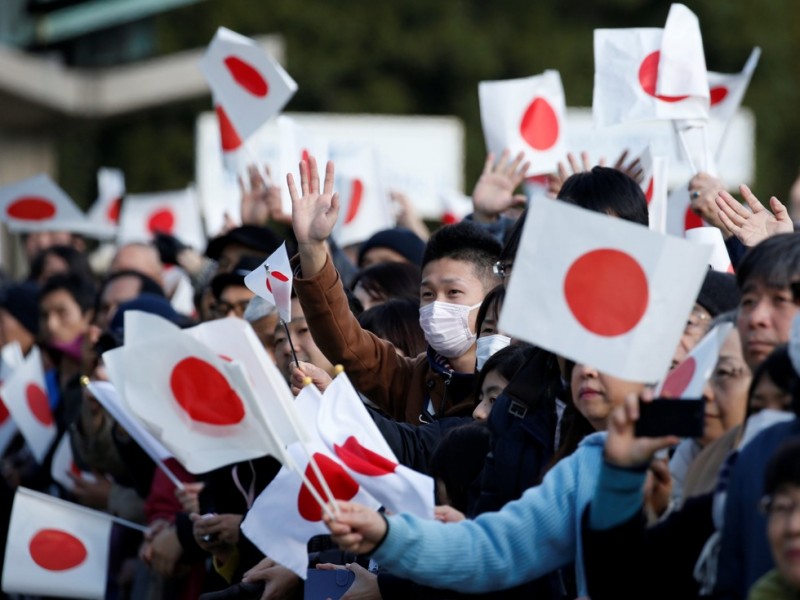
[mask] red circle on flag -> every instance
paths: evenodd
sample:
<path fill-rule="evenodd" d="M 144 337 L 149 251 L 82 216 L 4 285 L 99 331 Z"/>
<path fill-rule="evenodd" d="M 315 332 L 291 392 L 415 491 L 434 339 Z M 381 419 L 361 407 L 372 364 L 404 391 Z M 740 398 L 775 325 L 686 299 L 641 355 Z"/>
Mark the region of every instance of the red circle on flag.
<path fill-rule="evenodd" d="M 106 213 L 107 219 L 114 223 L 118 223 L 121 206 L 122 198 L 116 198 L 111 202 L 110 202 Z"/>
<path fill-rule="evenodd" d="M 344 220 L 344 224 L 348 224 L 353 221 L 357 215 L 362 199 L 364 186 L 360 179 L 357 178 L 352 180 L 351 189 L 350 200 L 349 200 L 347 213 Z"/>
<path fill-rule="evenodd" d="M 349 436 L 342 446 L 334 445 L 335 452 L 339 459 L 352 470 L 358 473 L 369 476 L 381 476 L 394 472 L 398 465 L 390 460 L 362 446 L 354 436 Z"/>
<path fill-rule="evenodd" d="M 544 151 L 553 147 L 558 139 L 559 133 L 559 120 L 556 112 L 547 100 L 541 97 L 536 97 L 527 108 L 520 122 L 520 134 L 527 144 L 536 150 Z"/>
<path fill-rule="evenodd" d="M 30 540 L 28 549 L 31 557 L 36 564 L 44 569 L 51 571 L 65 571 L 79 566 L 86 560 L 88 553 L 83 543 L 76 537 L 64 531 L 56 529 L 41 529 Z"/>
<path fill-rule="evenodd" d="M 252 95 L 259 97 L 264 97 L 267 95 L 269 88 L 267 81 L 261 75 L 258 70 L 247 62 L 235 56 L 229 56 L 224 59 L 224 63 L 234 80 L 243 88 Z"/>
<path fill-rule="evenodd" d="M 196 357 L 188 357 L 178 362 L 173 369 L 170 378 L 170 385 L 172 393 L 177 402 L 190 418 L 201 423 L 218 426 L 234 425 L 242 421 L 246 415 L 243 402 L 224 377 L 214 366 L 203 360 Z"/>
<path fill-rule="evenodd" d="M 662 388 L 661 396 L 667 398 L 680 398 L 690 383 L 696 371 L 697 365 L 696 360 L 692 357 L 688 357 L 669 373 Z"/>
<path fill-rule="evenodd" d="M 42 221 L 52 218 L 56 213 L 56 206 L 52 201 L 46 198 L 35 196 L 29 196 L 20 198 L 14 201 L 7 206 L 6 211 L 7 215 L 12 218 L 29 221 Z"/>
<path fill-rule="evenodd" d="M 597 335 L 609 337 L 625 334 L 637 325 L 645 313 L 648 305 L 649 292 L 646 274 L 637 261 L 627 253 L 618 250 L 605 248 L 587 252 L 574 261 L 569 268 L 564 281 L 564 294 L 568 305 L 574 317 L 588 330 Z"/>
<path fill-rule="evenodd" d="M 660 55 L 660 51 L 655 51 L 648 55 L 642 62 L 639 67 L 638 78 L 643 91 L 647 94 L 657 99 L 667 102 L 679 102 L 689 97 L 687 96 L 667 96 L 656 94 L 658 74 L 658 66 Z"/>
<path fill-rule="evenodd" d="M 223 107 L 218 104 L 215 108 L 220 129 L 221 143 L 223 151 L 232 151 L 237 149 L 243 144 L 240 138 Z"/>
<path fill-rule="evenodd" d="M 723 86 L 717 86 L 710 89 L 710 105 L 714 106 L 720 103 L 725 100 L 729 93 L 728 87 Z"/>
<path fill-rule="evenodd" d="M 334 497 L 338 500 L 346 501 L 351 499 L 358 493 L 359 485 L 343 468 L 338 462 L 321 453 L 314 453 L 313 456 Z M 305 520 L 314 522 L 322 520 L 322 509 L 306 487 L 302 484 L 298 497 L 298 511 Z M 327 496 L 321 485 L 310 462 L 305 469 L 306 477 L 324 501 L 328 500 Z"/>
<path fill-rule="evenodd" d="M 307 163 L 309 162 L 309 153 L 307 149 L 303 149 L 301 153 L 301 161 Z"/>
<path fill-rule="evenodd" d="M 25 393 L 28 406 L 35 419 L 44 426 L 48 427 L 53 424 L 53 420 L 46 392 L 40 386 L 35 383 L 29 383 L 26 387 Z"/>
<path fill-rule="evenodd" d="M 649 205 L 652 199 L 654 190 L 654 179 L 655 178 L 651 177 L 648 185 L 645 192 L 645 196 L 647 204 Z"/>
<path fill-rule="evenodd" d="M 0 425 L 5 423 L 9 416 L 9 412 L 5 404 L 0 397 Z"/>
<path fill-rule="evenodd" d="M 691 207 L 687 207 L 684 219 L 684 231 L 691 229 L 705 226 L 703 221 L 701 217 L 692 211 Z"/>
<path fill-rule="evenodd" d="M 147 221 L 147 228 L 150 233 L 155 233 L 157 232 L 171 234 L 174 228 L 175 222 L 175 216 L 173 212 L 170 208 L 163 208 L 155 211 L 150 215 Z"/>

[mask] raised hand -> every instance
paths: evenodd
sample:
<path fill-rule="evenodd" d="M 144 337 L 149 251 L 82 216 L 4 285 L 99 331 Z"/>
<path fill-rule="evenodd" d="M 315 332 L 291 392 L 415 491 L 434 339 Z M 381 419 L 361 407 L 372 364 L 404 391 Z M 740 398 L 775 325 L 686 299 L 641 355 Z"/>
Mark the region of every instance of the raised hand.
<path fill-rule="evenodd" d="M 360 554 L 372 552 L 383 539 L 387 532 L 387 524 L 383 517 L 377 512 L 357 503 L 337 501 L 339 509 L 334 521 L 327 513 L 323 518 L 326 525 L 331 532 L 333 541 L 337 543 L 342 550 Z"/>
<path fill-rule="evenodd" d="M 558 161 L 557 172 L 548 175 L 548 194 L 553 197 L 557 197 L 565 181 L 573 174 L 590 171 L 592 167 L 588 152 L 585 151 L 580 153 L 580 163 L 576 156 L 571 152 L 567 154 L 567 165 L 562 161 Z M 604 161 L 601 159 L 600 164 L 602 165 Z"/>
<path fill-rule="evenodd" d="M 645 437 L 636 437 L 634 432 L 635 424 L 639 417 L 639 398 L 634 394 L 629 394 L 622 405 L 614 408 L 609 416 L 608 423 L 608 434 L 605 446 L 605 458 L 608 463 L 622 468 L 636 467 L 650 463 L 653 457 L 658 450 L 677 444 L 680 440 L 674 436 L 667 436 L 655 438 Z M 647 392 L 642 395 L 642 400 L 649 402 L 652 398 L 652 394 Z"/>
<path fill-rule="evenodd" d="M 241 199 L 241 214 L 242 224 L 247 224 L 263 226 L 270 220 L 285 223 L 291 222 L 291 217 L 283 212 L 281 206 L 281 194 L 279 186 L 272 184 L 269 167 L 265 166 L 266 179 L 259 172 L 257 166 L 250 164 L 248 168 L 249 189 L 245 187 L 243 179 L 238 177 Z"/>
<path fill-rule="evenodd" d="M 613 168 L 624 173 L 641 185 L 644 174 L 641 164 L 640 157 L 636 157 L 626 164 L 629 152 L 626 148 L 621 154 L 613 166 Z M 599 165 L 604 166 L 604 160 L 601 159 Z"/>
<path fill-rule="evenodd" d="M 731 236 L 731 232 L 726 226 L 719 216 L 719 209 L 717 208 L 716 199 L 719 194 L 725 190 L 723 182 L 707 173 L 702 172 L 695 175 L 690 181 L 688 187 L 690 195 L 690 206 L 692 211 L 703 219 L 707 223 L 718 228 L 726 239 Z"/>
<path fill-rule="evenodd" d="M 287 181 L 292 202 L 292 224 L 298 244 L 304 277 L 311 277 L 323 268 L 327 252 L 326 242 L 330 236 L 337 221 L 339 206 L 338 194 L 333 192 L 334 176 L 334 166 L 332 161 L 327 163 L 323 188 L 321 192 L 316 159 L 310 155 L 308 162 L 304 161 L 300 162 L 300 177 L 301 191 L 298 193 L 292 173 L 287 175 Z"/>
<path fill-rule="evenodd" d="M 729 230 L 746 246 L 751 247 L 771 236 L 794 231 L 793 223 L 785 206 L 774 196 L 770 198 L 770 204 L 771 212 L 764 207 L 748 186 L 742 184 L 739 189 L 750 210 L 744 207 L 726 191 L 721 191 L 716 199 L 720 219 Z"/>
<path fill-rule="evenodd" d="M 474 216 L 478 221 L 492 222 L 503 212 L 508 209 L 525 203 L 526 199 L 524 195 L 514 195 L 514 191 L 524 179 L 530 165 L 529 161 L 523 163 L 524 153 L 520 152 L 512 161 L 508 150 L 504 150 L 496 164 L 493 153 L 488 153 L 483 171 L 472 193 Z"/>

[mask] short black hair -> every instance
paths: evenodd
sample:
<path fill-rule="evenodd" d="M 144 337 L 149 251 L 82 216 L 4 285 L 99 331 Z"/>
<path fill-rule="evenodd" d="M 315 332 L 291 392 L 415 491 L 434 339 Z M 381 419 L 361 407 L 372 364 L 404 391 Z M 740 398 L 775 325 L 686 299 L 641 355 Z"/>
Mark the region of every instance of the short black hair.
<path fill-rule="evenodd" d="M 357 318 L 362 328 L 373 333 L 379 337 L 389 341 L 407 357 L 415 357 L 426 351 L 427 343 L 419 323 L 419 303 L 408 299 L 395 298 L 375 306 L 361 313 Z"/>
<path fill-rule="evenodd" d="M 777 288 L 789 287 L 800 279 L 800 233 L 794 232 L 770 237 L 750 249 L 745 255 L 736 270 L 736 278 L 739 289 L 743 290 L 745 285 L 752 280 L 758 280 L 768 287 Z"/>
<path fill-rule="evenodd" d="M 514 376 L 526 361 L 531 358 L 538 349 L 530 344 L 524 343 L 519 343 L 510 345 L 496 352 L 488 358 L 486 362 L 476 378 L 475 386 L 475 396 L 478 397 L 486 377 L 490 372 L 495 371 L 501 376 L 510 382 Z"/>
<path fill-rule="evenodd" d="M 360 271 L 350 284 L 350 289 L 354 290 L 359 283 L 372 299 L 379 300 L 384 300 L 392 298 L 404 298 L 419 301 L 419 294 L 421 275 L 420 269 L 416 264 L 395 262 L 374 264 Z"/>
<path fill-rule="evenodd" d="M 559 193 L 558 198 L 589 210 L 610 215 L 646 226 L 650 225 L 647 203 L 644 193 L 638 183 L 619 170 L 607 167 L 595 166 L 591 171 L 572 174 L 564 183 Z"/>
<path fill-rule="evenodd" d="M 768 462 L 765 470 L 764 483 L 764 494 L 770 496 L 780 491 L 786 486 L 800 486 L 800 440 L 795 438 L 781 445 Z"/>
<path fill-rule="evenodd" d="M 500 309 L 504 301 L 506 293 L 506 289 L 504 285 L 500 284 L 487 293 L 482 302 L 477 314 L 476 321 L 476 331 L 478 336 L 491 306 L 495 317 L 499 317 Z"/>
<path fill-rule="evenodd" d="M 426 245 L 422 263 L 422 270 L 429 263 L 435 260 L 446 258 L 463 261 L 472 264 L 479 278 L 483 280 L 491 280 L 493 276 L 493 267 L 501 251 L 501 245 L 495 238 L 478 225 L 466 220 L 456 224 L 444 226 L 432 234 Z"/>
<path fill-rule="evenodd" d="M 46 259 L 50 254 L 58 257 L 65 261 L 67 265 L 67 272 L 76 274 L 87 279 L 93 279 L 94 276 L 87 258 L 85 254 L 71 246 L 54 245 L 44 249 L 38 253 L 32 262 L 28 278 L 34 281 L 38 281 L 41 277 L 45 267 Z"/>
<path fill-rule="evenodd" d="M 84 314 L 91 310 L 95 305 L 95 286 L 93 281 L 74 273 L 54 275 L 45 281 L 41 288 L 39 296 L 40 302 L 49 294 L 59 290 L 64 290 L 72 296 Z"/>
<path fill-rule="evenodd" d="M 482 471 L 485 458 L 490 449 L 490 431 L 484 423 L 471 423 L 450 429 L 445 435 L 432 454 L 429 465 L 429 471 L 432 477 L 442 480 L 452 507 L 462 512 L 468 512 L 469 494 L 470 487 Z"/>
<path fill-rule="evenodd" d="M 748 392 L 747 416 L 749 417 L 752 413 L 750 402 L 759 383 L 765 375 L 782 391 L 791 395 L 797 409 L 797 399 L 800 394 L 800 375 L 795 371 L 790 358 L 787 345 L 783 344 L 776 347 L 754 370 Z"/>

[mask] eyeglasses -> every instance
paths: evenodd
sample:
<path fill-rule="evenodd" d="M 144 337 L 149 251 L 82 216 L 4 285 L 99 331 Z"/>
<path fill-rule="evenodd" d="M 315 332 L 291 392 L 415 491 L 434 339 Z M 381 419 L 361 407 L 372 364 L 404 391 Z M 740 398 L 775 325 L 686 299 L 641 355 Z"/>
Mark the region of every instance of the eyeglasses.
<path fill-rule="evenodd" d="M 249 300 L 242 300 L 235 303 L 231 303 L 224 301 L 218 301 L 211 305 L 211 311 L 214 316 L 218 318 L 222 318 L 227 316 L 233 312 L 237 317 L 242 317 L 249 303 Z"/>
<path fill-rule="evenodd" d="M 504 279 L 510 276 L 510 273 L 513 266 L 513 262 L 509 262 L 497 261 L 493 266 L 493 270 L 494 274 Z"/>
<path fill-rule="evenodd" d="M 766 495 L 759 501 L 759 508 L 761 512 L 771 518 L 786 521 L 800 509 L 800 503 L 785 497 Z"/>
<path fill-rule="evenodd" d="M 688 319 L 685 328 L 685 333 L 692 335 L 700 335 L 705 334 L 709 326 L 711 318 L 709 314 L 697 310 L 693 310 Z"/>

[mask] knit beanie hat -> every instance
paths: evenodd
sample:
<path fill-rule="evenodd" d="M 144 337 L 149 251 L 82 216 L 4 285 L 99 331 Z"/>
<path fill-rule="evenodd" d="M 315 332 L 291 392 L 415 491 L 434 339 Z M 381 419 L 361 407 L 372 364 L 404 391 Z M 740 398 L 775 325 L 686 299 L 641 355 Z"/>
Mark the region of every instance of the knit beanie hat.
<path fill-rule="evenodd" d="M 739 305 L 740 299 L 740 293 L 734 275 L 709 269 L 707 273 L 697 298 L 695 302 L 708 311 L 712 317 L 727 311 L 735 309 Z"/>
<path fill-rule="evenodd" d="M 8 311 L 27 330 L 35 336 L 38 335 L 39 327 L 38 288 L 33 282 L 25 282 L 27 283 L 11 284 L 0 291 L 0 307 Z"/>
<path fill-rule="evenodd" d="M 425 242 L 409 229 L 401 227 L 395 227 L 395 228 L 383 230 L 376 233 L 364 242 L 359 249 L 358 262 L 360 266 L 367 251 L 373 248 L 380 247 L 384 247 L 392 250 L 400 254 L 410 262 L 419 266 L 421 265 L 425 246 Z"/>

